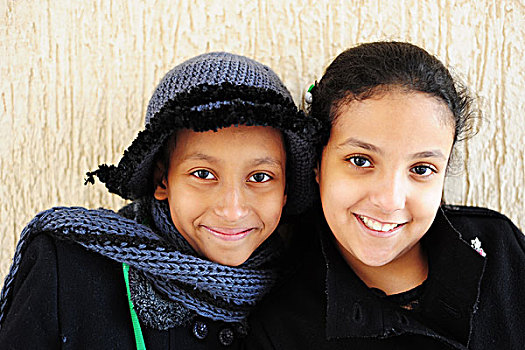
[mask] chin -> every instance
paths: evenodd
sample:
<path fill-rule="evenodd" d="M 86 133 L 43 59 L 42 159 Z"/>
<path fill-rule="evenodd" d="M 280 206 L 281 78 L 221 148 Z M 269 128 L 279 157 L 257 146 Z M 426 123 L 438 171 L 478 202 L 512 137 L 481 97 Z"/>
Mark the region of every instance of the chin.
<path fill-rule="evenodd" d="M 248 260 L 249 256 L 247 256 L 239 254 L 232 254 L 232 256 L 226 256 L 222 255 L 215 257 L 208 257 L 208 259 L 216 263 L 223 265 L 235 267 L 241 265 L 247 260 Z"/>
<path fill-rule="evenodd" d="M 384 266 L 391 262 L 394 259 L 389 255 L 383 256 L 375 254 L 376 255 L 361 255 L 358 259 L 365 265 L 372 267 L 379 267 Z"/>

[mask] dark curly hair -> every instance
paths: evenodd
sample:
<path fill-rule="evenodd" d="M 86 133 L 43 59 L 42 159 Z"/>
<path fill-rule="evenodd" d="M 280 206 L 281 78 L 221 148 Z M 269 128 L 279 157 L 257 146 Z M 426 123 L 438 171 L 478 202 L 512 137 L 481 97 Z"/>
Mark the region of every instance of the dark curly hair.
<path fill-rule="evenodd" d="M 438 59 L 419 47 L 406 42 L 375 42 L 362 44 L 347 50 L 336 57 L 326 70 L 322 78 L 311 90 L 312 102 L 309 108 L 309 114 L 322 122 L 324 131 L 319 153 L 328 141 L 331 127 L 338 116 L 340 107 L 345 104 L 354 100 L 363 100 L 379 93 L 383 93 L 395 88 L 426 93 L 437 98 L 445 103 L 452 113 L 455 130 L 454 137 L 454 143 L 467 138 L 473 134 L 473 125 L 472 120 L 479 115 L 479 110 L 473 106 L 474 101 L 463 84 L 453 78 L 449 71 Z"/>

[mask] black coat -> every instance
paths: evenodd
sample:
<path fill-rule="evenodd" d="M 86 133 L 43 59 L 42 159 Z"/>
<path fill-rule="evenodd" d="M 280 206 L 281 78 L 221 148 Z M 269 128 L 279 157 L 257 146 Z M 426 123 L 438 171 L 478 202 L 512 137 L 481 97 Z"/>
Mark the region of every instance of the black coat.
<path fill-rule="evenodd" d="M 435 221 L 422 242 L 429 257 L 429 274 L 417 307 L 409 311 L 390 301 L 365 285 L 348 266 L 335 247 L 332 236 L 325 222 L 316 214 L 318 224 L 306 221 L 300 236 L 303 241 L 298 255 L 304 262 L 297 275 L 264 299 L 250 319 L 251 328 L 246 344 L 249 349 L 424 349 L 525 349 L 525 237 L 505 216 L 487 209 L 453 206 L 439 211 Z M 486 258 L 471 247 L 471 240 L 480 239 Z M 306 241 L 315 242 L 309 246 Z"/>
<path fill-rule="evenodd" d="M 0 331 L 0 349 L 136 349 L 136 347 L 122 269 L 122 265 L 71 242 L 59 241 L 46 234 L 40 234 L 32 240 L 24 254 L 19 271 L 15 279 L 6 317 Z M 184 327 L 178 327 L 163 331 L 157 330 L 141 325 L 144 338 L 147 349 L 233 349 L 239 346 L 239 336 L 227 323 L 201 318 Z M 234 340 L 230 346 L 222 345 Z"/>

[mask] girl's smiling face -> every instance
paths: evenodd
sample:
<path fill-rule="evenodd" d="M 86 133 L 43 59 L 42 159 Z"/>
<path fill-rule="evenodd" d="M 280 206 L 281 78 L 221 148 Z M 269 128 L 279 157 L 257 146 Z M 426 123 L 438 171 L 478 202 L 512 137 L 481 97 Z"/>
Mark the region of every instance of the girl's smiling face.
<path fill-rule="evenodd" d="M 170 156 L 169 168 L 166 176 L 155 190 L 155 199 L 168 201 L 172 220 L 179 232 L 198 253 L 212 261 L 225 265 L 236 266 L 245 262 L 259 245 L 275 230 L 280 220 L 282 209 L 286 202 L 285 187 L 285 175 L 286 155 L 281 132 L 270 127 L 256 126 L 231 126 L 217 131 L 197 132 L 185 129 L 177 132 L 174 147 Z"/>
<path fill-rule="evenodd" d="M 453 143 L 454 129 L 452 114 L 446 105 L 437 98 L 424 93 L 395 89 L 379 93 L 361 101 L 355 100 L 339 107 L 337 117 L 332 126 L 330 138 L 322 153 L 322 157 L 317 170 L 317 180 L 319 184 L 323 210 L 328 224 L 336 239 L 339 250 L 352 268 L 385 266 L 399 260 L 404 256 L 413 256 L 421 260 L 421 254 L 406 254 L 419 247 L 419 241 L 432 224 L 440 204 L 445 174 Z M 415 261 L 406 261 L 409 265 Z"/>

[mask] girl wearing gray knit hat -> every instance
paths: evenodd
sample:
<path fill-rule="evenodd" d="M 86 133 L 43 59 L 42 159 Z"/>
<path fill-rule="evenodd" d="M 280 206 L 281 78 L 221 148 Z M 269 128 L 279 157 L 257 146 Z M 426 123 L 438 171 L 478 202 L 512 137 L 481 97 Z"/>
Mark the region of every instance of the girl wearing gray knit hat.
<path fill-rule="evenodd" d="M 220 52 L 195 57 L 177 66 L 166 74 L 156 89 L 148 106 L 145 127 L 125 152 L 118 165 L 103 165 L 88 174 L 87 182 L 93 182 L 96 175 L 110 191 L 133 201 L 117 214 L 108 210 L 89 210 L 82 208 L 54 208 L 37 215 L 22 232 L 13 263 L 0 297 L 0 344 L 18 348 L 33 348 L 37 343 L 46 348 L 146 348 L 207 349 L 238 345 L 238 339 L 246 332 L 245 321 L 250 310 L 270 289 L 282 275 L 278 271 L 282 258 L 281 237 L 272 234 L 283 216 L 290 217 L 307 209 L 314 199 L 313 162 L 318 123 L 298 111 L 288 91 L 270 68 L 246 57 Z"/>

